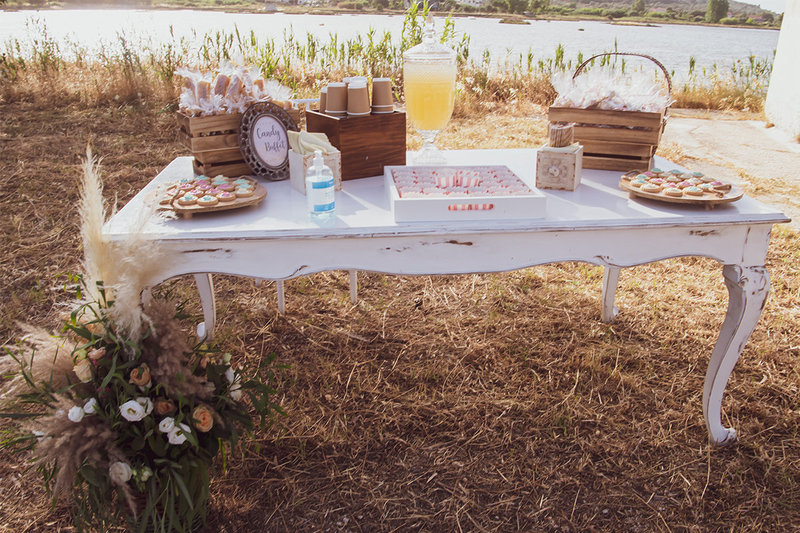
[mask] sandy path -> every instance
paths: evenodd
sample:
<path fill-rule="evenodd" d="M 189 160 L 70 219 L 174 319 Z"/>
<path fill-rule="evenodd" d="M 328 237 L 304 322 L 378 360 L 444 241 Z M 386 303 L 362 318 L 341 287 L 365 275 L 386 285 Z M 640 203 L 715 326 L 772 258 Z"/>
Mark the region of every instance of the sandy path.
<path fill-rule="evenodd" d="M 767 128 L 764 122 L 747 115 L 726 113 L 696 112 L 689 110 L 672 110 L 662 141 L 662 145 L 676 145 L 682 157 L 678 160 L 683 166 L 739 184 L 750 194 L 769 204 L 782 208 L 785 214 L 793 219 L 792 226 L 800 229 L 800 144 L 776 128 Z"/>

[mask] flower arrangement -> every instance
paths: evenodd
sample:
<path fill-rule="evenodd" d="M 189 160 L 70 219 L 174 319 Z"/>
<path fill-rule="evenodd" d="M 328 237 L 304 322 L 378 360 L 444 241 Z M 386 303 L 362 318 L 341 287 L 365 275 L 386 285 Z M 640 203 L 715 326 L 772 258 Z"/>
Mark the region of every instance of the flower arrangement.
<path fill-rule="evenodd" d="M 96 163 L 89 152 L 84 172 L 82 207 L 82 231 L 85 255 L 83 275 L 75 277 L 79 302 L 68 316 L 61 334 L 54 336 L 38 328 L 23 326 L 27 334 L 21 343 L 5 350 L 21 369 L 14 379 L 4 384 L 6 394 L 17 393 L 24 401 L 38 406 L 15 440 L 5 442 L 32 452 L 33 458 L 54 498 L 65 496 L 73 501 L 77 524 L 115 524 L 125 519 L 133 531 L 189 531 L 204 522 L 209 492 L 209 470 L 214 457 L 255 426 L 253 411 L 264 425 L 281 408 L 270 400 L 275 392 L 268 383 L 273 374 L 260 368 L 267 380 L 246 376 L 232 366 L 230 357 L 183 333 L 180 307 L 168 298 L 149 298 L 143 305 L 141 297 L 145 279 L 134 258 L 144 249 L 154 256 L 158 248 L 145 240 L 114 244 L 101 241 L 104 213 Z M 106 286 L 99 275 L 114 282 Z"/>

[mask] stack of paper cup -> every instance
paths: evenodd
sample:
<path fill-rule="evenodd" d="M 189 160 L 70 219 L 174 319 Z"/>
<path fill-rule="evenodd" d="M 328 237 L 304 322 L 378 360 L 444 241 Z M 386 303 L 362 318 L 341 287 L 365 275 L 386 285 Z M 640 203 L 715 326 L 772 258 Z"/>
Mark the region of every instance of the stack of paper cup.
<path fill-rule="evenodd" d="M 324 113 L 326 109 L 328 87 L 326 86 L 321 89 L 320 95 L 320 99 L 319 112 Z"/>
<path fill-rule="evenodd" d="M 329 84 L 327 88 L 327 93 L 325 113 L 335 116 L 342 116 L 346 115 L 348 107 L 348 90 L 346 84 L 342 82 L 335 82 Z"/>
<path fill-rule="evenodd" d="M 356 78 L 352 78 L 347 88 L 347 116 L 364 116 L 370 114 L 370 100 L 366 82 Z"/>
<path fill-rule="evenodd" d="M 373 114 L 388 114 L 394 112 L 394 107 L 392 93 L 392 83 L 390 78 L 373 78 L 372 104 L 371 108 Z"/>

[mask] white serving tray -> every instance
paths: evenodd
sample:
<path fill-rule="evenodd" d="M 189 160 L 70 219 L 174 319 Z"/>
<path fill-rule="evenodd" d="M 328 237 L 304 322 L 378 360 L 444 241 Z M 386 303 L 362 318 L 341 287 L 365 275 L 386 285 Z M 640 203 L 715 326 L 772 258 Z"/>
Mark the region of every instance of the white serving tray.
<path fill-rule="evenodd" d="M 397 166 L 385 166 L 384 171 L 385 188 L 387 192 L 393 216 L 396 222 L 419 222 L 492 220 L 523 219 L 536 219 L 545 217 L 546 197 L 529 183 L 522 181 L 532 190 L 531 194 L 511 196 L 477 196 L 414 198 L 401 198 L 392 176 L 392 170 L 407 167 Z M 477 167 L 461 166 L 466 169 Z"/>

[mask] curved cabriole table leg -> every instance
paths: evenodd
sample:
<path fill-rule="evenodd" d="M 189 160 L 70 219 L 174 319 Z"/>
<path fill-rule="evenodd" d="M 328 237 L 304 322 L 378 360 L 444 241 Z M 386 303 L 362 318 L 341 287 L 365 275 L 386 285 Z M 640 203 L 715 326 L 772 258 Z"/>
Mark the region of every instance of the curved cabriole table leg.
<path fill-rule="evenodd" d="M 602 299 L 601 312 L 601 321 L 604 323 L 612 323 L 618 314 L 618 309 L 614 304 L 621 268 L 614 266 L 605 266 L 603 279 L 601 301 Z"/>
<path fill-rule="evenodd" d="M 710 360 L 706 375 L 703 396 L 703 411 L 711 443 L 717 445 L 726 445 L 736 441 L 736 431 L 732 428 L 725 428 L 721 421 L 721 409 L 722 397 L 730 375 L 762 312 L 770 286 L 769 276 L 765 267 L 744 267 L 736 265 L 724 265 L 723 274 L 729 294 L 729 302 L 726 316 Z"/>
<path fill-rule="evenodd" d="M 212 339 L 216 320 L 216 309 L 212 275 L 207 273 L 194 274 L 194 278 L 201 301 L 203 312 L 204 322 L 197 325 L 197 333 L 199 338 L 204 338 L 209 341 Z"/>

